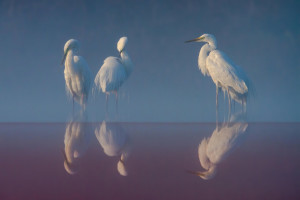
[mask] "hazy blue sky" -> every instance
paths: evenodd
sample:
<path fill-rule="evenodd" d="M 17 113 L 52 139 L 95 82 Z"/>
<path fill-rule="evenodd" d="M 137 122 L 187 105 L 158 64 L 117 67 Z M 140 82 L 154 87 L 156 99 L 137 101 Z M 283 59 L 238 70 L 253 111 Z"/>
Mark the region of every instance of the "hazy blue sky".
<path fill-rule="evenodd" d="M 1 0 L 0 5 L 0 121 L 67 121 L 72 109 L 72 103 L 66 98 L 63 72 L 64 68 L 60 65 L 63 54 L 64 43 L 71 38 L 79 39 L 81 46 L 81 54 L 88 61 L 94 77 L 107 56 L 117 56 L 116 43 L 121 36 L 127 36 L 129 40 L 127 50 L 135 65 L 134 71 L 120 91 L 120 120 L 125 121 L 177 121 L 182 122 L 215 121 L 215 86 L 210 79 L 202 75 L 197 66 L 197 59 L 202 43 L 187 44 L 183 41 L 208 33 L 214 34 L 218 42 L 218 48 L 226 53 L 235 63 L 244 68 L 255 85 L 257 95 L 250 99 L 248 106 L 248 116 L 251 121 L 300 121 L 300 1 L 253 0 L 243 1 L 208 0 L 200 1 L 193 0 L 175 1 L 150 0 L 146 1 L 55 1 L 51 0 L 27 1 Z M 90 98 L 88 108 L 89 120 L 100 121 L 104 120 L 105 96 L 99 93 L 94 99 Z M 111 98 L 111 111 L 113 111 L 113 98 Z"/>

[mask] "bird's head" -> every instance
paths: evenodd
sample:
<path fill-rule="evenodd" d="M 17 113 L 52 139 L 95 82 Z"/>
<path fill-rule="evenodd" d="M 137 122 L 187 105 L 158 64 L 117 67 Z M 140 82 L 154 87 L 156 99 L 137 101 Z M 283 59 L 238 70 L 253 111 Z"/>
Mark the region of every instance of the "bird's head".
<path fill-rule="evenodd" d="M 120 54 L 121 52 L 122 54 L 122 52 L 124 49 L 126 45 L 128 40 L 127 37 L 121 37 L 118 42 L 117 44 L 117 48 Z"/>
<path fill-rule="evenodd" d="M 69 50 L 75 50 L 73 51 L 77 52 L 79 51 L 79 47 L 80 45 L 78 41 L 79 40 L 73 39 L 71 39 L 67 41 L 64 46 L 64 55 L 62 61 L 62 65 L 64 62 L 66 57 Z"/>
<path fill-rule="evenodd" d="M 67 173 L 71 175 L 75 174 L 76 172 L 77 174 L 77 168 L 78 166 L 73 162 L 69 161 L 66 154 L 64 150 L 62 150 L 62 151 L 64 158 L 64 167 Z"/>
<path fill-rule="evenodd" d="M 121 158 L 117 164 L 117 169 L 120 175 L 125 176 L 129 175 L 128 174 L 125 163 Z"/>
<path fill-rule="evenodd" d="M 216 45 L 216 38 L 211 34 L 204 34 L 199 37 L 195 38 L 191 40 L 185 41 L 185 43 L 194 42 L 205 42 L 207 43 Z"/>
<path fill-rule="evenodd" d="M 193 174 L 200 177 L 204 180 L 209 180 L 215 177 L 215 176 L 217 172 L 217 167 L 215 166 L 211 167 L 209 170 L 205 171 L 197 171 L 187 170 L 188 173 Z"/>

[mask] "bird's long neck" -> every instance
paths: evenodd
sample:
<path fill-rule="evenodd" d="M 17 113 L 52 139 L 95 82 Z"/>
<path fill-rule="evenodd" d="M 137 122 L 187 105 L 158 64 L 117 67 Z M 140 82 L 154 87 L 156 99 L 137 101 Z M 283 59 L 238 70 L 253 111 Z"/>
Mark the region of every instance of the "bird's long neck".
<path fill-rule="evenodd" d="M 206 64 L 206 60 L 210 52 L 216 49 L 216 45 L 213 43 L 208 43 L 204 45 L 203 46 L 200 51 L 199 53 L 198 62 L 199 69 L 200 69 L 203 75 L 207 75 L 208 76 L 210 75 L 207 69 Z"/>
<path fill-rule="evenodd" d="M 129 56 L 125 50 L 124 49 L 121 53 L 121 59 L 124 65 L 127 75 L 127 77 L 129 77 L 133 69 L 133 64 Z"/>
<path fill-rule="evenodd" d="M 74 61 L 73 58 L 75 54 L 73 50 L 69 50 L 67 53 L 65 61 L 65 67 L 69 67 L 74 66 L 72 65 Z"/>
<path fill-rule="evenodd" d="M 70 71 L 68 72 L 73 72 L 77 70 L 75 67 L 77 66 L 75 65 L 74 64 L 74 56 L 77 55 L 75 51 L 71 50 L 69 50 L 66 57 L 65 62 L 65 68 L 66 68 Z"/>

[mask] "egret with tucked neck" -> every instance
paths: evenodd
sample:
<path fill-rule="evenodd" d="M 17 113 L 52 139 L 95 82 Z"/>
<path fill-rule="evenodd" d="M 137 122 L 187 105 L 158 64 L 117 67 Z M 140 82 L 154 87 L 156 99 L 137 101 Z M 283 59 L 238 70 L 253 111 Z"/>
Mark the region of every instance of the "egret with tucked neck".
<path fill-rule="evenodd" d="M 127 37 L 121 37 L 118 42 L 117 44 L 117 48 L 120 54 L 120 58 L 116 57 L 108 57 L 105 59 L 103 64 L 97 74 L 94 81 L 95 85 L 96 88 L 106 94 L 106 112 L 108 112 L 108 96 L 112 93 L 114 93 L 116 97 L 116 109 L 118 112 L 118 91 L 122 84 L 127 80 L 131 73 L 133 69 L 133 64 L 125 48 L 126 45 L 128 40 Z"/>
<path fill-rule="evenodd" d="M 231 101 L 232 99 L 237 102 L 242 104 L 243 110 L 246 109 L 246 105 L 249 88 L 249 80 L 245 72 L 241 68 L 234 64 L 232 60 L 228 57 L 221 51 L 217 50 L 217 44 L 216 40 L 214 36 L 210 34 L 203 34 L 203 35 L 194 39 L 185 42 L 205 42 L 199 53 L 198 62 L 199 68 L 204 76 L 210 76 L 216 86 L 216 110 L 218 110 L 218 92 L 221 88 L 224 93 L 227 92 L 229 105 L 229 113 L 231 109 Z"/>
<path fill-rule="evenodd" d="M 65 43 L 64 50 L 64 54 L 62 62 L 65 66 L 64 74 L 66 85 L 66 89 L 67 93 L 71 95 L 73 100 L 73 113 L 74 111 L 74 100 L 80 104 L 83 108 L 85 110 L 91 85 L 91 72 L 89 67 L 87 63 L 84 58 L 78 55 L 79 49 L 79 42 L 74 39 L 70 39 Z"/>

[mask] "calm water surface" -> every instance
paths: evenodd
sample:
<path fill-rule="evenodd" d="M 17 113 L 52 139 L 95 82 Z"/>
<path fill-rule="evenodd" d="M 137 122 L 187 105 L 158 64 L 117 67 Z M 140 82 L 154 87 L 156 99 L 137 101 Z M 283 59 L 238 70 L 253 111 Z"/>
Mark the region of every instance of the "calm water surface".
<path fill-rule="evenodd" d="M 0 123 L 0 199 L 152 199 L 300 199 L 300 123 L 227 123 L 218 125 L 211 123 L 105 123 L 89 123 L 72 122 L 68 123 Z"/>

